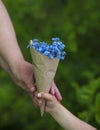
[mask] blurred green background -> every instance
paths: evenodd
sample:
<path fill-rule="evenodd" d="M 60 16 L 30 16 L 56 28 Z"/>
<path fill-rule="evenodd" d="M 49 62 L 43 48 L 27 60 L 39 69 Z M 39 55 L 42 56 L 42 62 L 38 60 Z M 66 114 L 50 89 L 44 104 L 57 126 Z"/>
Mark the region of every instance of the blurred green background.
<path fill-rule="evenodd" d="M 55 78 L 55 81 L 62 94 L 63 98 L 62 104 L 74 114 L 83 120 L 94 126 L 99 129 L 100 123 L 100 1 L 98 0 L 37 0 L 16 0 L 18 1 L 12 0 L 3 0 L 6 6 L 9 13 L 15 29 L 20 47 L 24 56 L 27 61 L 31 62 L 31 58 L 30 54 L 29 49 L 25 49 L 30 39 L 37 38 L 41 40 L 48 41 L 50 42 L 51 38 L 56 36 L 60 37 L 63 42 L 66 46 L 67 55 L 64 61 L 61 61 L 58 68 Z M 43 129 L 50 130 L 63 130 L 49 114 L 45 113 L 43 118 L 40 117 L 39 109 L 35 108 L 27 93 L 14 84 L 11 79 L 4 71 L 0 69 L 0 130 L 19 130 L 17 129 L 26 130 L 39 130 Z"/>

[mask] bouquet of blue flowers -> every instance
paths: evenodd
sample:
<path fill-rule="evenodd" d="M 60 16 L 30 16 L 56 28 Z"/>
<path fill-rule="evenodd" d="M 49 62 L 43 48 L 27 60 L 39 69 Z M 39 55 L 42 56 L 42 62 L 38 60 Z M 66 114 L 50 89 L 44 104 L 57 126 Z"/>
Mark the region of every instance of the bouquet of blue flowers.
<path fill-rule="evenodd" d="M 59 61 L 61 59 L 63 60 L 65 58 L 65 54 L 67 54 L 63 51 L 65 47 L 65 46 L 60 40 L 60 39 L 56 37 L 57 38 L 52 38 L 52 44 L 48 44 L 44 42 L 39 42 L 38 39 L 35 39 L 31 40 L 29 45 L 27 46 L 30 47 L 30 50 L 32 58 L 33 64 L 34 72 L 37 88 L 39 92 L 47 92 L 45 93 L 49 92 L 51 86 L 56 72 Z M 41 109 L 40 107 L 41 111 L 41 116 L 42 116 L 44 112 L 45 102 L 44 100 L 42 103 Z"/>

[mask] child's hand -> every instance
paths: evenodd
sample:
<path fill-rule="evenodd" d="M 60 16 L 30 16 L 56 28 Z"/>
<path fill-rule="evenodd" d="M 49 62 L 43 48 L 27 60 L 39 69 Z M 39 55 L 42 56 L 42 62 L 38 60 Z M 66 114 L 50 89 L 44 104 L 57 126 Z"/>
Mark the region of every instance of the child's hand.
<path fill-rule="evenodd" d="M 42 104 L 42 99 L 45 99 L 46 101 L 45 111 L 50 113 L 53 112 L 59 103 L 55 97 L 55 96 L 52 95 L 48 93 L 46 93 L 40 92 L 42 93 L 37 93 L 35 94 L 36 98 L 36 104 L 39 106 L 43 105 Z"/>

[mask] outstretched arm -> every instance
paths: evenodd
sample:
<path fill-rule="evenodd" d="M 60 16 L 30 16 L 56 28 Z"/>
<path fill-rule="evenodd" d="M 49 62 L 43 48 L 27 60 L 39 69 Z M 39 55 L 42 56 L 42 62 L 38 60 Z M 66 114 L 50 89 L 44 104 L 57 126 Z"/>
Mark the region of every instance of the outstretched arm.
<path fill-rule="evenodd" d="M 40 93 L 36 94 L 37 99 L 37 103 L 40 107 L 42 103 L 41 100 L 41 99 L 45 99 L 46 101 L 46 106 L 45 111 L 50 113 L 55 120 L 66 130 L 96 130 L 95 128 L 85 122 L 81 120 L 75 116 L 64 107 L 57 101 L 55 97 L 47 93 Z"/>
<path fill-rule="evenodd" d="M 21 87 L 22 88 L 29 92 L 30 95 L 33 99 L 33 92 L 35 89 L 34 81 L 33 68 L 32 64 L 31 64 L 24 60 L 24 58 L 18 45 L 17 38 L 16 40 L 16 35 L 11 21 L 7 11 L 4 5 L 1 0 L 0 1 L 0 66 L 11 76 L 15 83 Z M 59 91 L 54 83 L 53 82 L 50 92 L 51 93 L 56 96 L 58 100 L 61 100 L 61 96 Z"/>
<path fill-rule="evenodd" d="M 18 44 L 13 26 L 6 9 L 5 8 L 5 7 L 1 0 L 0 1 L 0 64 L 3 69 L 7 72 L 9 73 L 9 74 L 16 83 L 17 84 L 21 87 L 29 91 L 31 90 L 33 91 L 35 89 L 33 81 L 33 70 L 32 65 L 25 61 L 20 49 L 18 45 Z"/>

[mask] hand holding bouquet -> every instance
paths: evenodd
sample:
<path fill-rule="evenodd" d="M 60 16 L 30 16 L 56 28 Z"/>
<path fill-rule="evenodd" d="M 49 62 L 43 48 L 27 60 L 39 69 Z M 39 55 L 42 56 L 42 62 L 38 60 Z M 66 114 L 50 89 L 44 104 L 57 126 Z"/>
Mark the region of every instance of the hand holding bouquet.
<path fill-rule="evenodd" d="M 37 88 L 39 92 L 47 92 L 45 93 L 49 92 L 51 86 L 56 72 L 59 61 L 61 59 L 63 60 L 65 58 L 65 54 L 66 54 L 63 50 L 65 47 L 65 45 L 61 42 L 59 38 L 52 38 L 52 44 L 48 44 L 44 42 L 39 42 L 38 39 L 35 39 L 31 40 L 29 45 L 28 45 L 30 48 L 33 64 L 34 71 L 35 77 Z M 43 101 L 42 105 L 40 109 L 41 109 L 41 117 L 43 114 L 45 105 L 45 101 Z"/>

